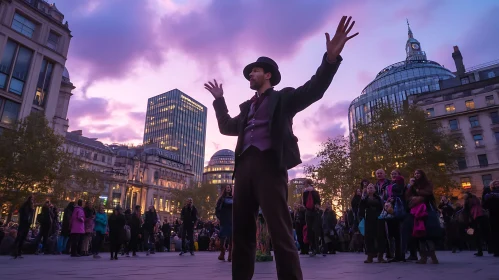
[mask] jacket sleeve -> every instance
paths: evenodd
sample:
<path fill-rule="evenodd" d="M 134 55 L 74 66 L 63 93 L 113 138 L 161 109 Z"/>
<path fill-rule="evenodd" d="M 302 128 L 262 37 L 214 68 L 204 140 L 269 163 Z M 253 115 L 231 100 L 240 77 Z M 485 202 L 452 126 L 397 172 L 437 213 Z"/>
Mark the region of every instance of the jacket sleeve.
<path fill-rule="evenodd" d="M 229 136 L 238 136 L 238 125 L 240 118 L 240 114 L 233 118 L 230 117 L 224 97 L 219 97 L 221 98 L 216 98 L 213 102 L 214 107 L 219 128 L 221 134 Z"/>
<path fill-rule="evenodd" d="M 220 210 L 222 202 L 222 198 L 221 198 L 219 199 L 218 199 L 215 210 L 215 215 L 219 220 L 220 218 Z"/>
<path fill-rule="evenodd" d="M 82 222 L 84 222 L 85 218 L 85 216 L 83 212 L 84 211 L 80 209 L 77 214 L 78 214 L 78 220 Z"/>
<path fill-rule="evenodd" d="M 286 107 L 292 116 L 303 110 L 315 102 L 321 99 L 333 80 L 333 78 L 337 71 L 342 60 L 343 60 L 341 56 L 337 56 L 337 61 L 333 63 L 329 63 L 327 60 L 327 54 L 324 54 L 322 61 L 314 76 L 308 81 L 305 84 L 286 94 Z"/>

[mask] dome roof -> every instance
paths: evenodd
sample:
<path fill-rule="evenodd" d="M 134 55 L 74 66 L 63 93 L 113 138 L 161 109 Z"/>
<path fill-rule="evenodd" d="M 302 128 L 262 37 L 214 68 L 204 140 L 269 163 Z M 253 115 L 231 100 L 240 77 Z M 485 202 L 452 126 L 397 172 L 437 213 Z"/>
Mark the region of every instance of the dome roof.
<path fill-rule="evenodd" d="M 210 166 L 213 165 L 234 164 L 235 158 L 235 153 L 231 150 L 227 149 L 223 149 L 218 151 L 211 157 L 208 165 Z"/>
<path fill-rule="evenodd" d="M 63 80 L 70 81 L 70 77 L 68 69 L 65 66 L 62 74 Z"/>

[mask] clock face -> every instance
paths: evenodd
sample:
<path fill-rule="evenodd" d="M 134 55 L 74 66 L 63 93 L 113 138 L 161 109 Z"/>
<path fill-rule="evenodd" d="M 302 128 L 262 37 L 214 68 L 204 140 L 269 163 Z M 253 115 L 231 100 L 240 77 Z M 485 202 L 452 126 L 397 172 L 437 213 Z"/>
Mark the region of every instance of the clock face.
<path fill-rule="evenodd" d="M 412 44 L 412 48 L 416 50 L 420 49 L 419 48 L 419 45 L 417 44 Z"/>

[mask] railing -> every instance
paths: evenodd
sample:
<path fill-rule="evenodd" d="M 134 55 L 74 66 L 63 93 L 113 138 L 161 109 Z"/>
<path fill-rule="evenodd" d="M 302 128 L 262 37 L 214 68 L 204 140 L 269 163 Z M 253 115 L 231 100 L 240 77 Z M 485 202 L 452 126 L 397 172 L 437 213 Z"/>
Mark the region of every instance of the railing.
<path fill-rule="evenodd" d="M 491 66 L 497 64 L 499 65 L 499 59 L 497 60 L 496 60 L 488 62 L 474 66 L 471 67 L 466 69 L 466 72 L 470 72 L 483 68 Z"/>

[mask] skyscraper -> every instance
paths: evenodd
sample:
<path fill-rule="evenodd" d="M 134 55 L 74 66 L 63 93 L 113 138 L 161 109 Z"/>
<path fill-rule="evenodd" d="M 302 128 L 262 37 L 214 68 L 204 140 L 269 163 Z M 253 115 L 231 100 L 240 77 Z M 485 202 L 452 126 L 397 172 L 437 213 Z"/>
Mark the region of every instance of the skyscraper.
<path fill-rule="evenodd" d="M 149 98 L 147 108 L 143 142 L 144 144 L 155 143 L 161 148 L 171 151 L 177 152 L 181 157 L 183 162 L 191 164 L 197 182 L 201 182 L 203 171 L 206 134 L 207 108 L 203 105 L 178 89 L 174 89 L 165 93 Z"/>

